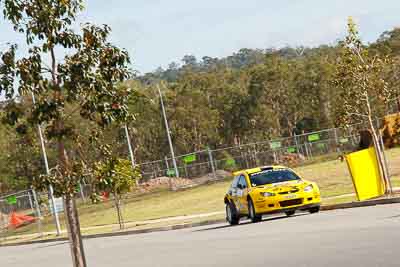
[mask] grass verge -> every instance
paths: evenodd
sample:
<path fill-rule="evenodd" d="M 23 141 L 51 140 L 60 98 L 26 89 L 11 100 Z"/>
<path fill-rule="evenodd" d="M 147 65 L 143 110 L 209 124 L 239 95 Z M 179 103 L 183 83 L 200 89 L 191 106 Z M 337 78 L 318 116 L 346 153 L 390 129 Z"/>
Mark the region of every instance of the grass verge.
<path fill-rule="evenodd" d="M 161 218 L 217 212 L 223 211 L 224 207 L 223 198 L 231 182 L 230 179 L 216 183 L 199 186 L 194 188 L 173 192 L 166 190 L 144 194 L 132 194 L 124 201 L 123 212 L 125 222 L 134 227 L 149 227 L 134 223 Z M 355 201 L 355 196 L 348 196 L 341 198 L 329 198 L 354 192 L 352 182 L 345 163 L 338 160 L 331 160 L 324 162 L 319 162 L 299 167 L 295 169 L 304 179 L 317 182 L 321 190 L 322 197 L 324 198 L 323 204 L 334 204 Z M 112 201 L 98 204 L 83 204 L 79 205 L 79 211 L 81 224 L 82 228 L 93 228 L 92 232 L 103 231 L 116 231 L 117 217 Z M 392 182 L 394 186 L 400 186 L 400 148 L 387 151 L 387 157 L 392 177 Z M 15 235 L 36 233 L 38 229 L 37 223 L 6 233 L 10 236 Z M 48 232 L 55 231 L 54 224 L 51 217 L 45 217 L 42 222 L 42 232 Z M 62 213 L 60 217 L 63 229 L 65 229 L 64 218 Z"/>

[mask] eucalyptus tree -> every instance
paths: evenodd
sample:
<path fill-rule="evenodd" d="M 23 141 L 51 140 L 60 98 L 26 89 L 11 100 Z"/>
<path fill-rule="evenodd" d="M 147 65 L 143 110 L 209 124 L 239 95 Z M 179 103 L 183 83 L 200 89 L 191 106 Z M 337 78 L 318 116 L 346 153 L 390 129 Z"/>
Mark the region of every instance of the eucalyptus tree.
<path fill-rule="evenodd" d="M 348 34 L 345 40 L 341 44 L 341 54 L 337 62 L 337 67 L 334 79 L 334 83 L 338 91 L 341 102 L 337 104 L 336 111 L 339 125 L 347 126 L 356 123 L 362 122 L 366 124 L 372 136 L 373 143 L 376 150 L 378 164 L 386 186 L 387 191 L 390 187 L 390 183 L 387 171 L 385 167 L 382 149 L 379 143 L 378 130 L 374 124 L 375 118 L 382 114 L 380 112 L 380 107 L 385 106 L 395 93 L 395 89 L 388 86 L 387 81 L 385 81 L 385 67 L 392 63 L 389 58 L 378 55 L 371 55 L 366 46 L 362 44 L 355 24 L 351 18 L 348 19 Z"/>
<path fill-rule="evenodd" d="M 131 73 L 128 66 L 130 60 L 127 52 L 111 44 L 108 40 L 111 29 L 106 25 L 98 26 L 87 23 L 82 25 L 80 30 L 75 30 L 77 14 L 84 8 L 84 0 L 0 0 L 0 5 L 5 18 L 11 25 L 14 31 L 25 36 L 24 49 L 19 49 L 16 44 L 10 44 L 8 49 L 1 53 L 0 68 L 0 91 L 7 99 L 12 100 L 17 96 L 28 97 L 32 94 L 36 96 L 36 102 L 29 112 L 16 112 L 12 123 L 16 125 L 24 124 L 28 127 L 34 127 L 38 124 L 44 125 L 46 140 L 54 143 L 57 150 L 57 164 L 50 175 L 39 176 L 35 185 L 41 190 L 52 184 L 55 195 L 64 198 L 65 210 L 74 266 L 86 266 L 77 209 L 74 197 L 75 191 L 82 178 L 90 168 L 85 166 L 83 158 L 76 157 L 80 139 L 78 126 L 70 119 L 76 115 L 103 128 L 113 122 L 125 122 L 129 115 L 127 104 L 130 88 L 118 87 L 117 84 L 129 78 Z"/>

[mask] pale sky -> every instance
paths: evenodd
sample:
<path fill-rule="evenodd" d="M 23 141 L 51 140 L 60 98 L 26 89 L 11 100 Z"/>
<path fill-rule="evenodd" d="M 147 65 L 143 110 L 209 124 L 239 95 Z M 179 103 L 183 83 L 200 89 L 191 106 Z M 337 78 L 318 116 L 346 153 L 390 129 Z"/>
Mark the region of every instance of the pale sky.
<path fill-rule="evenodd" d="M 359 25 L 362 38 L 367 42 L 373 41 L 384 31 L 400 25 L 400 0 L 394 0 L 282 0 L 278 1 L 264 0 L 203 0 L 199 1 L 187 0 L 87 0 L 87 8 L 79 17 L 79 21 L 84 22 L 104 23 L 110 25 L 113 30 L 112 38 L 114 43 L 127 49 L 133 59 L 133 68 L 143 73 L 154 70 L 159 66 L 165 67 L 172 61 L 180 62 L 181 58 L 186 54 L 193 54 L 199 59 L 204 56 L 220 57 L 227 56 L 242 48 L 263 48 L 279 47 L 287 45 L 296 46 L 302 45 L 315 46 L 322 44 L 333 44 L 344 35 L 346 28 L 346 20 L 347 16 L 353 16 Z M 0 24 L 0 43 L 19 40 L 2 18 Z"/>

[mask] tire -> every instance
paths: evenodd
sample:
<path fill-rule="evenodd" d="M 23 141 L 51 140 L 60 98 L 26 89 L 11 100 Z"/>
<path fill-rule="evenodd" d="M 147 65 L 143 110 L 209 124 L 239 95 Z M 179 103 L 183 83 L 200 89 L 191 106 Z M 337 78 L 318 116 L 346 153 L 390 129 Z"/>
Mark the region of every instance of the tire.
<path fill-rule="evenodd" d="M 239 223 L 239 217 L 238 217 L 236 209 L 234 205 L 230 202 L 229 201 L 226 205 L 226 218 L 227 222 L 231 225 L 238 225 Z"/>
<path fill-rule="evenodd" d="M 256 214 L 253 202 L 250 198 L 248 201 L 248 203 L 249 217 L 252 223 L 253 221 L 253 223 L 260 222 L 262 220 L 262 216 L 257 214 Z"/>
<path fill-rule="evenodd" d="M 286 211 L 285 214 L 289 217 L 294 215 L 295 214 L 295 210 L 290 210 L 292 211 Z"/>
<path fill-rule="evenodd" d="M 309 208 L 309 212 L 312 213 L 310 214 L 317 213 L 320 211 L 320 206 L 316 206 L 318 207 L 314 207 L 310 209 Z"/>

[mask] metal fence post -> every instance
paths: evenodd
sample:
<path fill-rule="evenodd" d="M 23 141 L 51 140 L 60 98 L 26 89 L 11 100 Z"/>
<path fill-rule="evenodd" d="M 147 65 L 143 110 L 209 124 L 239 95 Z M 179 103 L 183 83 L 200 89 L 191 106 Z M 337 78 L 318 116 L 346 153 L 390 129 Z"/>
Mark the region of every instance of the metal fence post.
<path fill-rule="evenodd" d="M 350 127 L 348 130 L 348 133 L 350 137 L 351 143 L 353 147 L 357 145 L 356 144 L 354 138 L 353 129 L 350 130 Z"/>
<path fill-rule="evenodd" d="M 184 163 L 184 169 L 186 178 L 189 178 L 188 172 L 187 165 L 188 164 Z"/>
<path fill-rule="evenodd" d="M 38 224 L 38 231 L 41 238 L 43 236 L 42 225 L 41 221 L 42 217 L 39 204 L 37 195 L 35 190 L 32 187 L 31 192 L 32 190 L 33 200 L 35 204 L 36 215 Z"/>
<path fill-rule="evenodd" d="M 39 204 L 37 195 L 35 190 L 33 189 L 32 188 L 32 193 L 36 209 L 37 217 L 41 218 L 42 216 L 41 217 L 41 212 Z"/>
<path fill-rule="evenodd" d="M 80 181 L 79 183 L 80 191 L 80 195 L 82 199 L 83 202 L 87 201 L 86 200 L 85 195 L 83 189 L 82 183 Z"/>
<path fill-rule="evenodd" d="M 337 130 L 337 128 L 334 128 L 334 135 L 336 150 L 339 154 L 341 152 L 340 149 L 338 137 Z"/>
<path fill-rule="evenodd" d="M 256 166 L 260 164 L 258 164 L 257 153 L 256 144 L 254 144 L 254 148 L 253 152 L 254 154 L 254 158 L 255 164 Z"/>
<path fill-rule="evenodd" d="M 169 165 L 167 156 L 165 156 L 165 162 L 167 170 L 169 170 Z"/>
<path fill-rule="evenodd" d="M 30 191 L 27 191 L 30 205 L 33 215 L 35 212 L 33 205 L 32 197 Z"/>
<path fill-rule="evenodd" d="M 307 142 L 304 142 L 303 144 L 305 152 L 305 155 L 308 160 L 310 158 L 309 153 L 307 146 Z"/>
<path fill-rule="evenodd" d="M 214 163 L 212 152 L 208 146 L 207 150 L 208 150 L 209 161 L 211 165 L 212 172 L 215 179 L 217 178 L 216 176 L 216 172 L 215 168 Z"/>
<path fill-rule="evenodd" d="M 310 160 L 311 159 L 313 159 L 312 146 L 309 142 L 304 143 L 306 144 L 306 148 L 308 144 L 308 148 L 309 152 L 308 152 Z"/>
<path fill-rule="evenodd" d="M 294 132 L 294 138 L 297 151 L 297 154 L 301 153 L 300 152 L 300 148 L 298 143 L 297 136 L 296 132 Z"/>

